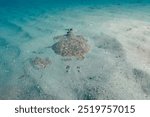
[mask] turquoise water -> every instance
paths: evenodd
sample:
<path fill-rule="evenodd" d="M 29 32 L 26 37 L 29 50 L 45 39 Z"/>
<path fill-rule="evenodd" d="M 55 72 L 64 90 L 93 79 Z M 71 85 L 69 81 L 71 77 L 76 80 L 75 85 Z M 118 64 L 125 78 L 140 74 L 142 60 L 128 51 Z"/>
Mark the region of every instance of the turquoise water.
<path fill-rule="evenodd" d="M 73 99 L 77 100 L 96 99 L 150 99 L 150 63 L 149 59 L 150 53 L 150 46 L 149 48 L 150 40 L 150 0 L 73 0 L 0 0 L 0 81 L 0 99 Z M 90 46 L 90 51 L 85 54 L 84 58 L 68 57 L 64 57 L 55 53 L 52 49 L 51 46 L 59 41 L 54 39 L 57 36 L 65 35 L 68 28 L 73 28 L 75 35 L 82 35 Z M 46 60 L 46 66 L 38 66 L 34 61 L 36 57 Z"/>

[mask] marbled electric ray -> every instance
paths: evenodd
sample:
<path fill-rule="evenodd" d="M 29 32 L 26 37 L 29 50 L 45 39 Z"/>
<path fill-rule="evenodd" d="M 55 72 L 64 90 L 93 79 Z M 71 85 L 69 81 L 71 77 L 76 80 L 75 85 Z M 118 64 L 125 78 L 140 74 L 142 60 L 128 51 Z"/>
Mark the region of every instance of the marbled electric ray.
<path fill-rule="evenodd" d="M 82 35 L 76 35 L 73 33 L 73 29 L 68 29 L 68 30 L 67 34 L 55 37 L 54 38 L 54 39 L 58 39 L 59 41 L 55 43 L 52 47 L 52 48 L 56 54 L 63 56 L 73 57 L 72 56 L 79 58 L 84 58 L 84 56 L 90 49 L 90 47 L 87 42 Z"/>

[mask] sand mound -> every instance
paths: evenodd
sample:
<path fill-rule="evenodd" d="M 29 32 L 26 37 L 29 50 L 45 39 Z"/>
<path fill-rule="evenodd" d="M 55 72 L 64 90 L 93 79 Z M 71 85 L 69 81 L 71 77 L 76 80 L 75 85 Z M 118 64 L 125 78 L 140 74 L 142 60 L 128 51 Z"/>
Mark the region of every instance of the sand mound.
<path fill-rule="evenodd" d="M 84 55 L 90 50 L 90 46 L 88 45 L 87 40 L 83 39 L 85 38 L 80 35 L 74 35 L 72 29 L 68 29 L 68 31 L 66 35 L 58 36 L 59 37 L 54 37 L 54 39 L 59 39 L 59 41 L 52 46 L 52 48 L 56 54 L 58 54 L 62 56 L 70 56 L 68 57 L 74 56 L 78 58 L 84 58 Z"/>
<path fill-rule="evenodd" d="M 30 60 L 31 65 L 35 68 L 39 69 L 46 68 L 50 63 L 51 65 L 51 61 L 47 58 L 43 58 L 37 57 L 35 58 Z"/>

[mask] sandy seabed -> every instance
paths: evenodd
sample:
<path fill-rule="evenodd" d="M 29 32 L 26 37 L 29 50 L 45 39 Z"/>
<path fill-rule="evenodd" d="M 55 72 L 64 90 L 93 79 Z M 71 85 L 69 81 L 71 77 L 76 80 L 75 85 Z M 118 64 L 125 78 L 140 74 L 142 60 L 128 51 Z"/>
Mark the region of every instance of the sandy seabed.
<path fill-rule="evenodd" d="M 41 7 L 38 9 L 26 9 L 18 10 L 21 8 L 0 8 L 1 16 L 2 16 L 0 24 L 0 99 L 73 99 L 77 100 L 96 99 L 150 99 L 150 23 L 150 4 L 129 4 L 123 5 L 119 4 L 117 5 L 100 5 L 92 6 L 88 5 L 84 6 L 78 6 L 63 8 L 46 8 Z M 82 35 L 90 46 L 90 51 L 82 59 L 74 57 L 66 57 L 56 54 L 51 47 L 59 41 L 53 37 L 65 34 L 67 28 L 72 28 L 76 34 Z"/>

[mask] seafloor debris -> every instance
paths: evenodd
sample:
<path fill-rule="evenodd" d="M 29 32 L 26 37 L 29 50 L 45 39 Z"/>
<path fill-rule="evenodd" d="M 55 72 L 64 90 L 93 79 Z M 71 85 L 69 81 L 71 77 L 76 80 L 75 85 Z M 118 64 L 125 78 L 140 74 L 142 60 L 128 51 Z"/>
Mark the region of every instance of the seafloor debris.
<path fill-rule="evenodd" d="M 68 64 L 66 67 L 66 72 L 69 72 L 70 68 L 70 66 Z"/>
<path fill-rule="evenodd" d="M 78 58 L 84 58 L 84 55 L 90 50 L 90 46 L 88 45 L 87 40 L 85 40 L 83 36 L 79 35 L 75 35 L 73 32 L 73 29 L 68 29 L 68 31 L 66 35 L 65 35 L 54 37 L 54 39 L 58 39 L 59 41 L 52 46 L 52 48 L 56 54 L 58 54 L 62 56 L 66 56 L 70 57 L 74 56 Z"/>
<path fill-rule="evenodd" d="M 36 57 L 32 59 L 31 58 L 31 62 L 30 60 L 32 66 L 35 68 L 40 69 L 46 68 L 50 63 L 51 65 L 51 61 L 47 58 L 44 58 Z"/>
<path fill-rule="evenodd" d="M 66 68 L 66 73 L 70 72 L 70 68 L 71 69 L 73 68 L 69 65 L 67 65 Z M 76 69 L 78 73 L 82 72 L 80 70 L 80 66 L 77 66 Z"/>
<path fill-rule="evenodd" d="M 77 71 L 80 72 L 80 68 L 81 67 L 77 66 Z"/>

